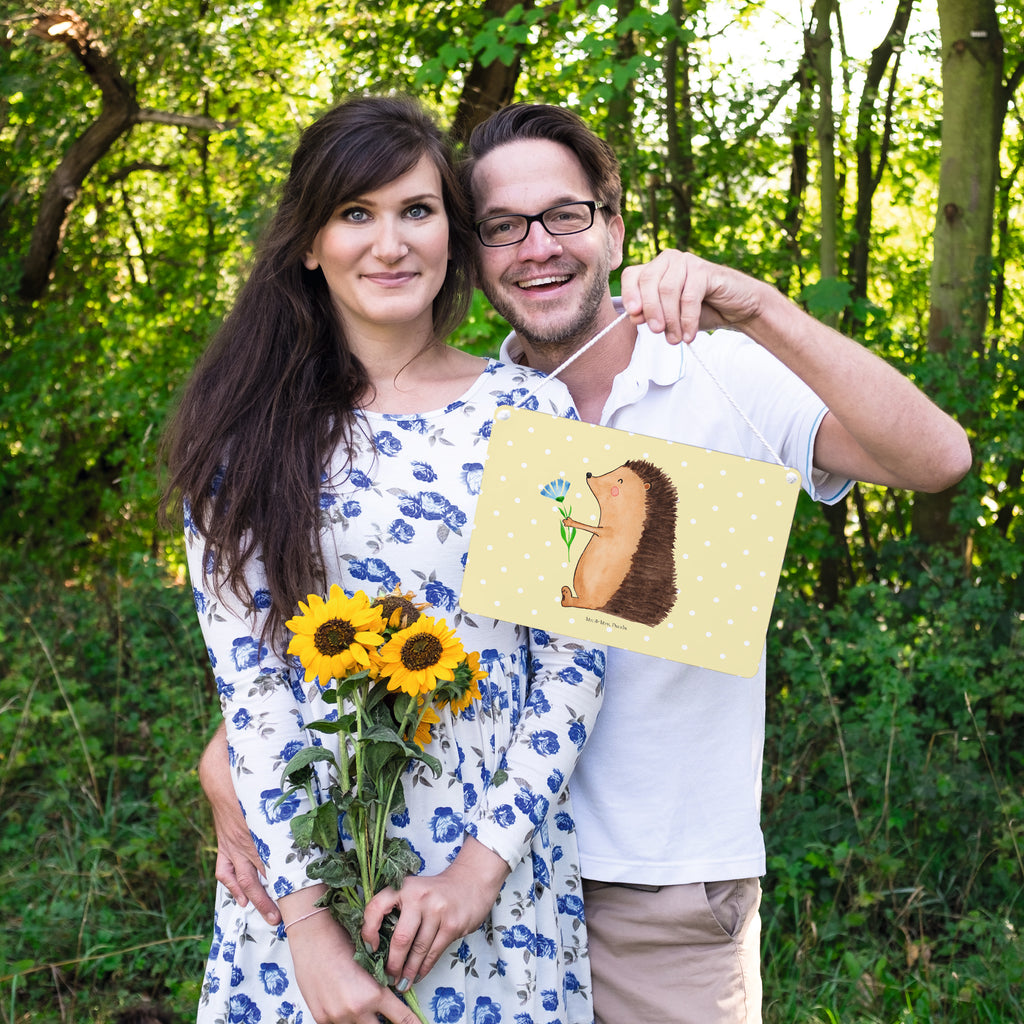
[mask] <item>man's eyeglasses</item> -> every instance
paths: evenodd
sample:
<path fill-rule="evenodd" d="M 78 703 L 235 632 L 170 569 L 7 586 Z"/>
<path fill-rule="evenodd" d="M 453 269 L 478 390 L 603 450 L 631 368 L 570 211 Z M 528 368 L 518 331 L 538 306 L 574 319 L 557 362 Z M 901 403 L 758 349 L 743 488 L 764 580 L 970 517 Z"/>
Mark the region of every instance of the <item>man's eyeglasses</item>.
<path fill-rule="evenodd" d="M 605 202 L 588 200 L 560 204 L 533 215 L 512 214 L 489 217 L 475 222 L 474 227 L 483 246 L 496 247 L 517 244 L 527 238 L 532 223 L 539 222 L 551 236 L 568 235 L 585 231 L 593 225 L 596 210 L 606 207 Z"/>

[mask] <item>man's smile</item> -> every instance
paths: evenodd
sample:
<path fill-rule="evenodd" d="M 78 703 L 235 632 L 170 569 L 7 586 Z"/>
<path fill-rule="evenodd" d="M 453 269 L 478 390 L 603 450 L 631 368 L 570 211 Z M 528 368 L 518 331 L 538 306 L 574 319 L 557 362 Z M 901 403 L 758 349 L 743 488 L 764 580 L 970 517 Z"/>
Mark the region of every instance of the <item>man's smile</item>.
<path fill-rule="evenodd" d="M 529 289 L 547 286 L 563 284 L 571 280 L 574 275 L 570 274 L 540 277 L 529 279 L 523 279 L 516 282 L 516 286 L 521 289 Z"/>

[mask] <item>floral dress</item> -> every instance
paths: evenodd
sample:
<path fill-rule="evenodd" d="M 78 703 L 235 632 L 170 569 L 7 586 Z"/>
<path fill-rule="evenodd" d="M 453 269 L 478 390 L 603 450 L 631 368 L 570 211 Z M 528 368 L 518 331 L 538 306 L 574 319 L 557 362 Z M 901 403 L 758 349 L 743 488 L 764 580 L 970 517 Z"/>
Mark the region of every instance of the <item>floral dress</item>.
<path fill-rule="evenodd" d="M 392 833 L 407 838 L 427 874 L 442 872 L 470 833 L 513 867 L 490 916 L 477 931 L 454 943 L 415 989 L 421 1008 L 437 1024 L 587 1024 L 593 1019 L 577 850 L 567 782 L 601 705 L 605 651 L 583 643 L 466 613 L 458 606 L 461 583 L 494 409 L 510 403 L 574 417 L 567 393 L 558 383 L 532 395 L 537 379 L 531 371 L 491 362 L 463 398 L 438 411 L 411 415 L 361 414 L 351 469 L 337 458 L 321 487 L 321 538 L 330 583 L 372 596 L 400 585 L 456 630 L 467 651 L 478 651 L 489 676 L 480 682 L 482 699 L 456 719 L 445 708 L 427 750 L 443 763 L 440 777 L 419 763 L 404 774 L 406 809 L 392 818 Z M 186 537 L 196 602 L 226 718 L 234 786 L 266 870 L 266 888 L 276 898 L 310 884 L 304 868 L 316 855 L 294 845 L 288 820 L 307 806 L 297 794 L 280 803 L 282 767 L 301 746 L 337 740 L 303 725 L 331 715 L 315 684 L 306 684 L 297 661 L 283 660 L 259 642 L 267 595 L 255 568 L 252 572 L 253 606 L 244 608 L 227 593 L 217 596 L 203 571 L 203 540 L 186 514 Z M 224 887 L 218 885 L 215 926 L 197 1019 L 203 1024 L 314 1024 L 297 986 L 285 930 L 268 926 L 252 907 L 240 908 Z"/>

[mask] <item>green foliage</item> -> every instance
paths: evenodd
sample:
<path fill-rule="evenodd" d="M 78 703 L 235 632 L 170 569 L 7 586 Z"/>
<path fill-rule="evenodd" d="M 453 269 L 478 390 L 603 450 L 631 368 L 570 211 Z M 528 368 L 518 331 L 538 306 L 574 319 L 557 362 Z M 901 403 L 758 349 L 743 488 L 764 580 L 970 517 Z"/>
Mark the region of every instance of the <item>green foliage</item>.
<path fill-rule="evenodd" d="M 841 1020 L 1012 1020 L 1019 1011 L 1024 959 L 1017 932 L 1024 917 L 1023 756 L 1017 738 L 1024 723 L 1024 686 L 1018 668 L 1023 641 L 1018 585 L 966 579 L 958 561 L 898 544 L 881 553 L 893 581 L 860 584 L 846 593 L 842 608 L 826 610 L 785 589 L 779 596 L 771 642 L 764 803 L 769 865 L 763 910 L 767 963 L 784 962 L 791 972 L 768 986 L 780 1020 L 819 1021 L 819 1009 L 793 1006 L 793 991 L 811 992 Z M 917 1016 L 900 1018 L 906 1006 Z"/>
<path fill-rule="evenodd" d="M 33 1020 L 56 1020 L 59 999 L 73 1020 L 91 1019 L 94 1006 L 110 1007 L 146 996 L 187 1007 L 196 1003 L 208 936 L 213 883 L 208 814 L 199 797 L 195 771 L 199 750 L 216 712 L 205 654 L 191 625 L 194 614 L 186 588 L 168 585 L 159 567 L 138 556 L 119 573 L 110 566 L 94 588 L 63 584 L 35 566 L 15 568 L 5 559 L 0 609 L 0 802 L 2 809 L 0 898 L 7 936 L 0 963 L 6 1005 L 19 1021 L 30 1008 Z"/>

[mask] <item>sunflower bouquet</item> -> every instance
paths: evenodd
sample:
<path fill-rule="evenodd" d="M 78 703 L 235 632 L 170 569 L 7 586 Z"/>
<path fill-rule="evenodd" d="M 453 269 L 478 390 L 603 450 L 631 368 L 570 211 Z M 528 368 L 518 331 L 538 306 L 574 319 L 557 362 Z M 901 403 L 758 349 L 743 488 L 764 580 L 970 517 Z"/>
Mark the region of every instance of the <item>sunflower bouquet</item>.
<path fill-rule="evenodd" d="M 307 727 L 325 734 L 341 734 L 337 754 L 321 745 L 301 749 L 284 767 L 282 800 L 299 791 L 308 795 L 311 809 L 290 819 L 292 833 L 299 846 L 327 851 L 308 866 L 306 874 L 328 886 L 316 905 L 326 907 L 352 936 L 358 962 L 383 985 L 390 938 L 398 913 L 386 917 L 377 951 L 370 950 L 360 938 L 364 909 L 372 896 L 385 887 L 399 888 L 406 876 L 419 868 L 419 860 L 405 839 L 386 835 L 388 819 L 405 808 L 401 777 L 412 761 L 423 762 L 438 776 L 442 765 L 429 751 L 433 724 L 440 721 L 439 711 L 447 705 L 455 716 L 480 697 L 478 681 L 487 674 L 480 671 L 478 653 L 468 653 L 446 622 L 422 613 L 429 605 L 417 603 L 399 587 L 372 600 L 362 590 L 349 597 L 335 584 L 326 601 L 317 594 L 298 604 L 302 612 L 285 624 L 294 634 L 287 650 L 301 661 L 307 682 L 317 681 L 324 701 L 338 706 L 337 718 L 310 723 Z M 332 779 L 328 801 L 318 804 L 313 788 L 313 764 L 328 761 Z M 343 832 L 353 840 L 351 850 L 340 849 L 339 836 Z M 411 992 L 404 994 L 411 1007 L 422 1016 Z"/>

